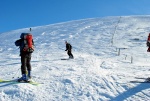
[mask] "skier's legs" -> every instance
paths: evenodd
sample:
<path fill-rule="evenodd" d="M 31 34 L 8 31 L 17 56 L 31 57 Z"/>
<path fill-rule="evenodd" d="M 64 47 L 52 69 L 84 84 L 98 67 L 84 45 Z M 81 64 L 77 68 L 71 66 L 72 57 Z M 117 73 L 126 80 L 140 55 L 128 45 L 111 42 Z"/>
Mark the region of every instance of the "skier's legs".
<path fill-rule="evenodd" d="M 28 54 L 27 57 L 27 64 L 26 62 L 28 73 L 28 78 L 31 79 L 31 62 L 30 64 L 31 58 L 31 54 Z"/>
<path fill-rule="evenodd" d="M 68 56 L 70 56 L 70 52 L 69 51 L 67 52 Z"/>
<path fill-rule="evenodd" d="M 26 62 L 27 60 L 25 55 L 21 55 L 21 72 L 22 74 L 26 74 Z"/>
<path fill-rule="evenodd" d="M 73 55 L 71 51 L 68 51 L 69 58 L 73 58 Z"/>
<path fill-rule="evenodd" d="M 147 52 L 150 52 L 150 48 L 149 46 Z"/>
<path fill-rule="evenodd" d="M 72 52 L 70 55 L 71 58 L 74 58 Z"/>
<path fill-rule="evenodd" d="M 27 70 L 30 71 L 31 71 L 31 62 L 30 64 L 31 58 L 31 54 L 28 54 L 27 59 L 26 66 L 27 64 Z"/>

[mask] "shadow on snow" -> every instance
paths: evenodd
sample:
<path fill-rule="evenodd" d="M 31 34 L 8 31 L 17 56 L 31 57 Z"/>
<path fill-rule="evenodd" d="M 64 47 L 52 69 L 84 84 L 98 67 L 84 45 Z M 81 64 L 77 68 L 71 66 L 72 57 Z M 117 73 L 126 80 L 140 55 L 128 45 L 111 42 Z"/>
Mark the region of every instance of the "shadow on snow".
<path fill-rule="evenodd" d="M 132 96 L 132 95 L 136 95 L 135 94 L 142 91 L 143 90 L 150 88 L 150 83 L 140 83 L 140 84 L 133 88 L 129 89 L 121 94 L 120 94 L 114 98 L 113 98 L 109 101 L 122 101 Z"/>

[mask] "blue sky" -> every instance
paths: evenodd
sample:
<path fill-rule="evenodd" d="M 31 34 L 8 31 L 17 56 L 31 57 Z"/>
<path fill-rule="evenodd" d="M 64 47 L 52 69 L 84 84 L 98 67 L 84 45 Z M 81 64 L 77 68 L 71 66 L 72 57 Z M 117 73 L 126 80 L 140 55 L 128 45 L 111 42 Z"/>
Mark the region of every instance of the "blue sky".
<path fill-rule="evenodd" d="M 47 25 L 52 24 L 69 21 L 82 19 L 99 17 L 114 16 L 120 16 L 141 15 L 149 15 L 150 13 L 150 0 L 0 0 L 0 33 L 18 29 L 39 26 Z"/>

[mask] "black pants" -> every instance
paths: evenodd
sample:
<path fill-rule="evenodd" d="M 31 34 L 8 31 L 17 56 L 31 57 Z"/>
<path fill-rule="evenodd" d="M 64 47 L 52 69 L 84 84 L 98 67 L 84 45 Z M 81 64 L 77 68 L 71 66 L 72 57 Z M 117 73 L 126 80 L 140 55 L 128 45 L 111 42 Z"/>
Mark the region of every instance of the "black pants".
<path fill-rule="evenodd" d="M 68 50 L 67 54 L 69 55 L 69 58 L 73 58 L 73 54 L 72 54 L 71 50 Z"/>
<path fill-rule="evenodd" d="M 31 71 L 31 62 L 30 64 L 31 58 L 31 53 L 22 53 L 21 56 L 21 72 L 22 74 L 26 74 L 26 70 Z"/>

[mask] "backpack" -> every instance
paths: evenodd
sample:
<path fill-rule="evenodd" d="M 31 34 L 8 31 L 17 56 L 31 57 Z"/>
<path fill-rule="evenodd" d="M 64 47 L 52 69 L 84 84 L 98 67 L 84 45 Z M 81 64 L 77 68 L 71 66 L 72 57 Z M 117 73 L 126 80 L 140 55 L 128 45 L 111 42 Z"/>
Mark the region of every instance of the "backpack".
<path fill-rule="evenodd" d="M 67 43 L 67 47 L 65 47 L 69 50 L 73 49 L 72 48 L 71 44 L 69 43 Z"/>
<path fill-rule="evenodd" d="M 33 38 L 32 34 L 28 33 L 22 33 L 20 36 L 21 39 L 17 40 L 15 43 L 16 46 L 20 46 L 20 51 L 23 51 L 28 53 L 32 53 L 34 50 L 33 44 L 34 46 Z"/>
<path fill-rule="evenodd" d="M 70 49 L 72 49 L 72 45 L 70 43 Z"/>

